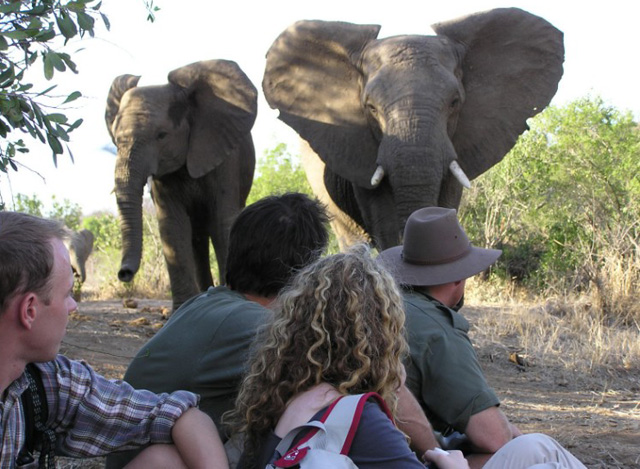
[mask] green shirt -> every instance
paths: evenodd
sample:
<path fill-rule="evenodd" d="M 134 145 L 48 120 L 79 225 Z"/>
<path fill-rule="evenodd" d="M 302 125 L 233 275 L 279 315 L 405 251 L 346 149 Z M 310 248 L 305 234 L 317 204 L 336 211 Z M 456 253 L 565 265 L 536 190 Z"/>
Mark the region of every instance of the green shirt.
<path fill-rule="evenodd" d="M 404 291 L 407 335 L 410 349 L 410 358 L 406 364 L 407 378 L 406 385 L 417 398 L 435 430 L 446 434 L 454 430 L 464 433 L 471 416 L 490 407 L 499 405 L 499 400 L 487 383 L 468 335 L 469 323 L 464 317 L 436 300 L 418 292 Z"/>
<path fill-rule="evenodd" d="M 200 409 L 210 415 L 220 430 L 220 416 L 233 407 L 248 357 L 250 348 L 259 327 L 263 325 L 269 317 L 269 310 L 237 293 L 223 286 L 210 288 L 207 292 L 193 298 L 181 306 L 171 317 L 167 323 L 138 353 L 131 363 L 124 377 L 133 387 L 148 389 L 154 392 L 169 392 L 182 389 L 201 395 Z"/>

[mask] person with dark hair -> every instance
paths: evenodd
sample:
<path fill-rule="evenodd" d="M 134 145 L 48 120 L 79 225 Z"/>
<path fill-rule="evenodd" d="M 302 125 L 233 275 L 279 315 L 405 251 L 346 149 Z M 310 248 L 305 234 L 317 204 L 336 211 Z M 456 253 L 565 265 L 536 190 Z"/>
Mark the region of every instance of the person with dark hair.
<path fill-rule="evenodd" d="M 244 371 L 250 348 L 258 328 L 266 322 L 271 314 L 268 308 L 278 293 L 296 271 L 320 257 L 328 244 L 327 216 L 322 205 L 304 194 L 289 193 L 283 195 L 266 197 L 246 207 L 238 216 L 231 228 L 226 274 L 227 285 L 214 287 L 186 302 L 176 310 L 162 329 L 141 348 L 128 367 L 123 379 L 135 387 L 141 387 L 156 392 L 167 392 L 177 389 L 187 389 L 201 396 L 201 408 L 213 419 L 224 438 L 224 432 L 220 422 L 221 415 L 232 408 Z M 110 457 L 107 468 L 120 468 L 125 458 Z"/>
<path fill-rule="evenodd" d="M 43 450 L 38 464 L 26 448 L 31 446 L 25 402 L 29 402 L 34 415 L 44 421 L 52 451 L 74 457 L 100 456 L 119 450 L 148 446 L 132 463 L 130 467 L 198 467 L 227 468 L 228 464 L 221 441 L 210 418 L 197 409 L 198 397 L 191 392 L 181 391 L 159 395 L 143 390 L 136 390 L 126 383 L 112 382 L 99 375 L 86 363 L 71 360 L 58 354 L 70 313 L 77 307 L 72 295 L 73 275 L 68 251 L 64 244 L 66 232 L 59 223 L 20 213 L 0 211 L 0 358 L 0 412 L 2 423 L 0 427 L 0 468 L 43 467 L 48 458 L 49 467 L 55 467 L 49 452 Z M 22 400 L 29 387 L 32 401 Z M 41 395 L 45 402 L 34 403 Z M 40 389 L 43 394 L 33 392 L 34 388 Z M 42 415 L 45 407 L 48 415 Z"/>

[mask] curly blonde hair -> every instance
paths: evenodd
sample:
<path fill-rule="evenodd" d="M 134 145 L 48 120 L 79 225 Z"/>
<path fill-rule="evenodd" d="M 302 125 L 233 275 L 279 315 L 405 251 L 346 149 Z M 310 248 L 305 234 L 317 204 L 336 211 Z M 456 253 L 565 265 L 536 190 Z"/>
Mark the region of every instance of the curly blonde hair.
<path fill-rule="evenodd" d="M 372 258 L 368 247 L 359 245 L 346 252 L 320 259 L 299 272 L 278 297 L 276 312 L 259 339 L 251 359 L 249 371 L 242 384 L 234 410 L 225 416 L 234 431 L 245 432 L 245 452 L 250 462 L 254 459 L 262 438 L 275 427 L 289 400 L 294 396 L 320 383 L 330 383 L 342 394 L 355 394 L 374 391 L 380 394 L 394 412 L 397 404 L 396 391 L 401 385 L 402 361 L 408 350 L 403 328 L 405 319 L 402 298 L 391 275 Z"/>

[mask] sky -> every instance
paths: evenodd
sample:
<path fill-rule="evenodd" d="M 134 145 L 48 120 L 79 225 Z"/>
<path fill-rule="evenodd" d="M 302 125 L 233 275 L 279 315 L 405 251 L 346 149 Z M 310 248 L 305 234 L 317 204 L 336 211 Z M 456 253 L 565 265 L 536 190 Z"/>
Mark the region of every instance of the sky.
<path fill-rule="evenodd" d="M 138 86 L 166 83 L 168 71 L 199 60 L 224 59 L 236 61 L 259 90 L 258 115 L 252 133 L 258 158 L 282 141 L 295 151 L 296 134 L 277 118 L 277 111 L 270 109 L 262 94 L 261 85 L 266 53 L 275 38 L 293 22 L 303 19 L 333 20 L 382 25 L 379 37 L 407 34 L 432 35 L 431 24 L 476 12 L 501 7 L 518 7 L 542 17 L 564 32 L 565 48 L 564 74 L 551 104 L 560 106 L 588 94 L 601 96 L 607 104 L 632 112 L 640 119 L 640 93 L 637 88 L 640 63 L 634 58 L 637 53 L 640 3 L 621 0 L 575 2 L 571 0 L 516 0 L 506 3 L 490 0 L 451 0 L 437 3 L 420 0 L 330 0 L 307 2 L 298 0 L 242 1 L 221 2 L 210 0 L 153 0 L 159 8 L 154 24 L 147 21 L 143 0 L 103 0 L 101 11 L 107 15 L 111 24 L 110 31 L 99 25 L 94 38 L 70 41 L 65 50 L 71 53 L 80 73 L 56 74 L 54 81 L 61 92 L 81 91 L 83 95 L 67 113 L 72 119 L 83 117 L 84 124 L 71 134 L 70 148 L 74 156 L 73 164 L 67 154 L 59 156 L 56 170 L 48 147 L 26 139 L 32 151 L 19 159 L 20 171 L 0 175 L 0 192 L 9 209 L 15 194 L 37 195 L 49 208 L 53 197 L 60 202 L 66 199 L 81 206 L 85 215 L 102 210 L 116 211 L 115 196 L 112 192 L 116 155 L 104 122 L 104 110 L 109 87 L 116 76 L 127 73 L 142 76 Z M 41 65 L 36 64 L 35 76 L 41 76 Z"/>

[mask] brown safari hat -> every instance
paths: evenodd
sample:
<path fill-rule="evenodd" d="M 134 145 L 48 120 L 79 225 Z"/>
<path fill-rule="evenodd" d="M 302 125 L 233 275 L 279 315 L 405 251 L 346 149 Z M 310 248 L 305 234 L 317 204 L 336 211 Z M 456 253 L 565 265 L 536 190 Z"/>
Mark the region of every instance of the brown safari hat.
<path fill-rule="evenodd" d="M 456 210 L 439 207 L 426 207 L 418 210 L 411 214 L 405 226 L 403 245 L 387 249 L 380 253 L 378 258 L 387 268 L 400 284 L 419 286 L 434 286 L 466 279 L 484 270 L 494 263 L 503 251 L 473 247 L 457 219 Z"/>

